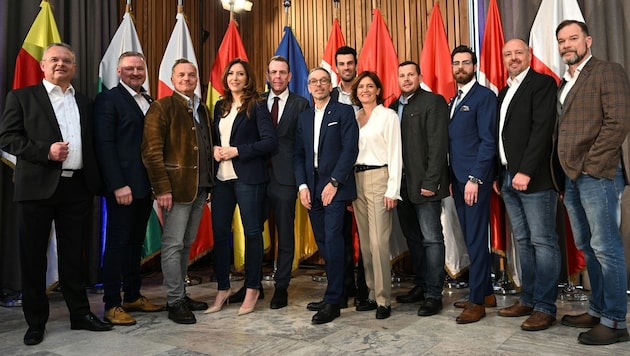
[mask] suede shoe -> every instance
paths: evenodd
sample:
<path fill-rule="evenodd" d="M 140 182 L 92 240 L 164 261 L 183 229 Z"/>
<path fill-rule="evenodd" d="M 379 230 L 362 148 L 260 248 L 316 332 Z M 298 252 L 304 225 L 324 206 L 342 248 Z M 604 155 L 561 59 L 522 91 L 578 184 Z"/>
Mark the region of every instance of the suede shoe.
<path fill-rule="evenodd" d="M 516 301 L 513 305 L 503 308 L 498 311 L 498 316 L 509 317 L 518 317 L 527 315 L 531 315 L 533 311 L 533 307 L 527 306 L 520 303 L 520 301 Z"/>
<path fill-rule="evenodd" d="M 521 329 L 527 331 L 536 331 L 543 330 L 547 329 L 556 323 L 556 319 L 554 316 L 538 311 L 533 311 L 530 317 L 524 321 L 521 325 Z"/>
<path fill-rule="evenodd" d="M 340 308 L 338 304 L 326 304 L 313 316 L 312 321 L 313 324 L 322 324 L 327 323 L 332 321 L 336 318 L 340 316 Z"/>
<path fill-rule="evenodd" d="M 465 324 L 477 322 L 481 319 L 486 315 L 485 311 L 485 307 L 483 305 L 475 304 L 471 302 L 467 306 L 457 318 L 456 321 L 459 324 Z"/>
<path fill-rule="evenodd" d="M 136 320 L 131 316 L 120 306 L 116 306 L 105 311 L 103 318 L 104 320 L 111 323 L 115 325 L 132 325 L 136 324 Z"/>
<path fill-rule="evenodd" d="M 417 316 L 430 316 L 438 314 L 442 310 L 443 306 L 441 299 L 430 298 L 426 298 L 419 308 L 417 312 Z"/>
<path fill-rule="evenodd" d="M 496 307 L 497 305 L 496 296 L 493 294 L 489 295 L 484 297 L 484 306 L 487 307 Z M 466 300 L 462 301 L 458 301 L 453 304 L 454 307 L 462 309 L 465 308 L 470 301 Z"/>
<path fill-rule="evenodd" d="M 243 285 L 237 292 L 231 295 L 228 299 L 229 303 L 234 304 L 243 302 L 245 297 L 246 291 L 247 288 Z M 259 292 L 258 300 L 260 300 L 264 299 L 264 291 L 262 285 L 259 289 L 260 294 Z"/>
<path fill-rule="evenodd" d="M 600 318 L 594 317 L 589 314 L 585 312 L 585 313 L 577 315 L 567 315 L 563 316 L 561 320 L 561 324 L 572 327 L 585 328 L 590 328 L 594 327 L 600 323 Z"/>
<path fill-rule="evenodd" d="M 208 304 L 205 302 L 196 301 L 192 299 L 185 295 L 184 299 L 183 299 L 187 306 L 190 311 L 197 311 L 204 310 L 208 309 Z"/>
<path fill-rule="evenodd" d="M 24 336 L 23 341 L 25 345 L 30 345 L 28 346 L 36 345 L 42 342 L 44 338 L 45 328 L 41 327 L 29 327 L 27 331 Z"/>
<path fill-rule="evenodd" d="M 194 315 L 190 309 L 185 299 L 180 299 L 171 305 L 167 305 L 168 313 L 168 318 L 176 323 L 181 324 L 196 324 L 196 319 Z"/>
<path fill-rule="evenodd" d="M 627 328 L 621 329 L 613 329 L 608 327 L 601 324 L 597 324 L 589 331 L 580 333 L 578 337 L 578 341 L 583 344 L 590 345 L 607 345 L 619 342 L 625 342 L 630 340 Z"/>
<path fill-rule="evenodd" d="M 145 296 L 139 296 L 141 297 L 132 302 L 124 302 L 121 307 L 127 312 L 132 312 L 136 311 L 145 312 L 156 312 L 164 310 L 164 308 L 162 305 L 158 305 L 151 303 Z"/>
<path fill-rule="evenodd" d="M 413 303 L 421 301 L 425 299 L 424 297 L 424 293 L 423 289 L 419 286 L 415 285 L 406 295 L 396 296 L 396 301 L 400 303 Z"/>
<path fill-rule="evenodd" d="M 112 329 L 113 325 L 106 321 L 102 321 L 96 317 L 92 312 L 91 312 L 78 319 L 71 319 L 71 329 L 74 330 L 104 331 L 108 331 Z"/>
<path fill-rule="evenodd" d="M 378 306 L 377 310 L 376 311 L 376 319 L 385 319 L 390 317 L 391 313 L 391 306 Z"/>
<path fill-rule="evenodd" d="M 287 306 L 288 304 L 288 296 L 287 289 L 281 288 L 276 288 L 274 294 L 270 303 L 270 309 L 279 309 Z"/>
<path fill-rule="evenodd" d="M 376 310 L 378 307 L 376 301 L 367 300 L 355 307 L 356 311 L 365 311 Z"/>

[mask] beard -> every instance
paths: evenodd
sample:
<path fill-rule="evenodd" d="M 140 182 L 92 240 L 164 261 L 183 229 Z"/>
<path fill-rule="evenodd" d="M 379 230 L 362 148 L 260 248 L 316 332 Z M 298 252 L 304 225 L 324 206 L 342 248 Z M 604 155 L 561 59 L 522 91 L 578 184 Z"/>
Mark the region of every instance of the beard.
<path fill-rule="evenodd" d="M 578 63 L 586 56 L 586 52 L 585 52 L 581 54 L 576 51 L 578 50 L 573 51 L 573 50 L 569 51 L 566 51 L 563 53 L 562 60 L 565 64 L 570 65 L 572 65 Z M 568 58 L 564 57 L 564 53 L 565 54 L 569 52 L 573 52 L 575 54 L 574 55 Z"/>
<path fill-rule="evenodd" d="M 473 72 L 468 73 L 462 70 L 456 73 L 455 78 L 456 83 L 461 84 L 466 84 L 470 82 L 474 77 L 475 73 Z M 459 74 L 463 74 L 463 76 L 459 76 Z"/>

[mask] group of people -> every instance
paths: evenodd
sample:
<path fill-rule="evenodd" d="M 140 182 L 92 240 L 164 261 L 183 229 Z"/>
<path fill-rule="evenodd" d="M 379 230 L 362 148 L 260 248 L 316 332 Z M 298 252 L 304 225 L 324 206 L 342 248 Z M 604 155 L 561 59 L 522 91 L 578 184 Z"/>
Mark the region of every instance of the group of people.
<path fill-rule="evenodd" d="M 277 228 L 278 255 L 271 309 L 287 307 L 294 251 L 294 226 L 296 197 L 308 211 L 317 247 L 325 263 L 327 286 L 323 299 L 308 304 L 314 325 L 334 321 L 353 293 L 357 311 L 374 311 L 378 320 L 391 316 L 391 272 L 389 244 L 395 208 L 407 243 L 415 275 L 413 288 L 395 299 L 400 303 L 419 303 L 418 316 L 433 316 L 442 310 L 445 252 L 441 221 L 442 199 L 452 194 L 470 259 L 469 298 L 453 306 L 464 309 L 455 321 L 459 324 L 475 323 L 486 315 L 486 307 L 497 306 L 491 282 L 491 256 L 488 246 L 490 195 L 493 189 L 505 202 L 521 263 L 522 291 L 517 303 L 498 310 L 501 317 L 528 316 L 520 328 L 531 331 L 547 329 L 556 322 L 556 300 L 561 258 L 555 228 L 556 205 L 561 191 L 578 248 L 584 252 L 593 294 L 586 314 L 562 317 L 561 324 L 591 329 L 577 337 L 582 344 L 607 344 L 629 340 L 626 324 L 626 274 L 620 230 L 620 197 L 625 185 L 620 146 L 630 130 L 630 86 L 623 67 L 591 57 L 589 29 L 583 22 L 567 20 L 557 27 L 558 50 L 568 67 L 559 89 L 552 78 L 532 70 L 529 46 L 519 38 L 506 42 L 502 57 L 510 78 L 498 97 L 475 80 L 477 57 L 469 47 L 459 45 L 450 56 L 458 94 L 449 101 L 420 87 L 422 77 L 418 63 L 406 61 L 397 66 L 401 96 L 388 107 L 383 106 L 383 85 L 375 72 L 356 73 L 356 50 L 343 46 L 337 51 L 335 63 L 342 82 L 334 89 L 330 72 L 319 66 L 308 72 L 308 88 L 314 103 L 288 90 L 291 72 L 288 60 L 276 55 L 269 60 L 266 77 L 270 90 L 261 96 L 250 64 L 240 58 L 228 62 L 222 77 L 224 94 L 212 113 L 195 93 L 199 78 L 196 66 L 186 59 L 177 59 L 172 68 L 173 95 L 153 101 L 142 88 L 147 71 L 143 55 L 134 51 L 121 54 L 117 68 L 120 84 L 91 100 L 76 92 L 71 83 L 77 65 L 71 47 L 57 42 L 46 48 L 41 65 L 45 77 L 41 84 L 9 92 L 0 126 L 0 148 L 17 156 L 15 187 L 21 248 L 24 315 L 28 325 L 23 343 L 34 346 L 43 340 L 49 308 L 45 290 L 46 251 L 51 223 L 54 219 L 58 238 L 60 284 L 70 312 L 71 328 L 101 331 L 137 322 L 128 312 L 164 310 L 140 294 L 140 254 L 153 199 L 163 214 L 161 261 L 169 320 L 185 325 L 197 322 L 193 311 L 220 312 L 226 302 L 242 302 L 237 315 L 251 314 L 262 297 L 263 223 L 271 215 Z M 103 271 L 105 320 L 100 320 L 90 310 L 84 286 L 82 252 L 89 229 L 93 195 L 105 195 L 108 213 Z M 189 298 L 185 282 L 189 252 L 196 235 L 204 204 L 211 203 L 218 291 L 212 305 Z M 238 204 L 245 237 L 245 281 L 241 290 L 233 294 L 229 279 L 232 218 Z M 360 251 L 357 285 L 347 229 L 351 209 L 357 221 Z"/>

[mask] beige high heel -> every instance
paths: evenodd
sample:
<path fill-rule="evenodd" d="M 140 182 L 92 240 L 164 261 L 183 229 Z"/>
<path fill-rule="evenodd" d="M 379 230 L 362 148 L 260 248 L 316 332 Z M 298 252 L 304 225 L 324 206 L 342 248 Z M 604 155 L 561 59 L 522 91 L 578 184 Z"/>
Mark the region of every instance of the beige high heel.
<path fill-rule="evenodd" d="M 224 295 L 223 299 L 219 299 L 219 293 L 223 292 L 223 290 L 220 290 L 217 294 L 217 296 L 213 305 L 204 311 L 204 314 L 214 313 L 220 311 L 222 308 L 224 304 L 230 305 L 229 304 L 229 298 L 232 294 L 232 290 L 228 289 Z"/>
<path fill-rule="evenodd" d="M 260 293 L 259 289 L 258 288 L 252 289 L 254 288 L 247 288 L 246 293 L 246 295 L 243 303 L 239 309 L 237 315 L 240 316 L 248 314 L 254 312 L 257 300 Z M 250 307 L 245 307 L 244 305 L 247 300 L 252 300 L 253 298 L 254 302 L 252 306 Z M 256 295 L 252 298 L 247 297 L 253 293 Z"/>

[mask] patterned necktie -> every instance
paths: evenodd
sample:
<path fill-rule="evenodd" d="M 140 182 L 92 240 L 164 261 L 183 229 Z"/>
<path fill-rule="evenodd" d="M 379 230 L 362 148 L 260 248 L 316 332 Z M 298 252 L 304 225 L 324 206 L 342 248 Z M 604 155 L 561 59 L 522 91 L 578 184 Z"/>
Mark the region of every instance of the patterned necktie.
<path fill-rule="evenodd" d="M 274 127 L 277 127 L 278 123 L 278 115 L 279 107 L 278 102 L 280 98 L 276 96 L 276 97 L 273 98 L 274 101 L 272 105 L 271 112 L 272 121 L 274 125 Z"/>

